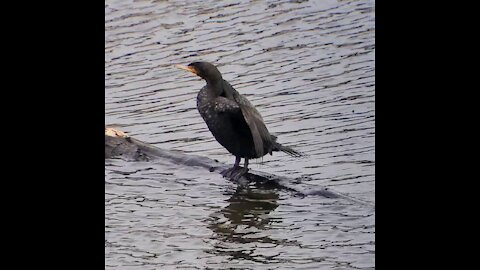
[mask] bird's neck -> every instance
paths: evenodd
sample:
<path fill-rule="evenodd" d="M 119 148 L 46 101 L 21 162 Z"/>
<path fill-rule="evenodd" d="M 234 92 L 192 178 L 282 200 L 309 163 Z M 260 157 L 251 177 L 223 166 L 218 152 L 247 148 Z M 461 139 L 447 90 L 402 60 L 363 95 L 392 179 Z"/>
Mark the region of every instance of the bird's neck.
<path fill-rule="evenodd" d="M 222 95 L 223 89 L 223 80 L 221 77 L 220 79 L 212 80 L 207 80 L 207 86 L 210 90 L 211 89 L 212 94 L 216 97 Z"/>

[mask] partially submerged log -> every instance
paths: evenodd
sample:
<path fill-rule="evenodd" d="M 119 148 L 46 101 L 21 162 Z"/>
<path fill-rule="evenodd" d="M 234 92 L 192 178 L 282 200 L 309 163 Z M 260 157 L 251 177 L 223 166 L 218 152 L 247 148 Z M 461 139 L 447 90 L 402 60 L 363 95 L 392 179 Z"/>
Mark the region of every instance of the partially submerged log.
<path fill-rule="evenodd" d="M 157 159 L 167 159 L 179 164 L 200 167 L 207 169 L 211 172 L 215 172 L 220 173 L 232 165 L 227 165 L 203 156 L 188 155 L 178 151 L 166 150 L 162 149 L 133 138 L 118 130 L 105 127 L 105 159 L 109 158 L 120 157 L 127 160 L 136 161 L 149 161 Z M 255 182 L 258 184 L 291 191 L 300 196 L 318 195 L 328 198 L 344 198 L 348 200 L 363 204 L 371 205 L 371 204 L 334 191 L 323 187 L 312 189 L 312 187 L 301 183 L 301 179 L 293 179 L 252 170 L 250 170 L 247 174 L 241 178 L 240 182 L 246 183 Z"/>

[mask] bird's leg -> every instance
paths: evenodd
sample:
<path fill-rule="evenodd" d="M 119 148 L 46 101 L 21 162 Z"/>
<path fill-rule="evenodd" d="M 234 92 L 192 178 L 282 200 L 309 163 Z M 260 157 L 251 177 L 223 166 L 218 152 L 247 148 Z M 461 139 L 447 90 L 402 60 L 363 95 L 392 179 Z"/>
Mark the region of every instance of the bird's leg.
<path fill-rule="evenodd" d="M 241 162 L 241 157 L 236 157 L 234 166 L 231 168 L 225 170 L 220 173 L 225 177 L 231 177 L 232 173 L 239 168 L 240 160 Z"/>
<path fill-rule="evenodd" d="M 236 157 L 235 164 L 234 163 L 234 168 L 238 168 L 241 160 L 241 157 Z"/>
<path fill-rule="evenodd" d="M 237 181 L 248 172 L 248 167 L 249 161 L 246 157 L 245 159 L 244 166 L 243 168 L 239 168 L 235 170 L 231 173 L 230 178 L 235 181 Z"/>

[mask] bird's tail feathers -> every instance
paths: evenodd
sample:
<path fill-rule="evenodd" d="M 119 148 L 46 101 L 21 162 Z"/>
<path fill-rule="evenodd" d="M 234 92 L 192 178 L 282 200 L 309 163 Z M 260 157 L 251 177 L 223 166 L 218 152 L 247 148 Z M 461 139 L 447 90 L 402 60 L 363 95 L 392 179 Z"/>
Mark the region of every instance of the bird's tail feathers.
<path fill-rule="evenodd" d="M 293 148 L 286 146 L 283 145 L 277 142 L 274 142 L 273 149 L 271 150 L 276 151 L 281 151 L 293 157 L 302 157 L 307 155 L 305 154 L 300 152 L 293 149 Z"/>

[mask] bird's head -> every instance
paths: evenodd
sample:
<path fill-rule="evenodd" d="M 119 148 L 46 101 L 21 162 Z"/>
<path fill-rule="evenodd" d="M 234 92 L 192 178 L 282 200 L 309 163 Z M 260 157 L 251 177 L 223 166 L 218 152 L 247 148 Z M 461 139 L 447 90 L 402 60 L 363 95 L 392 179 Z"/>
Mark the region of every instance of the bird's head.
<path fill-rule="evenodd" d="M 214 65 L 208 62 L 193 62 L 186 66 L 180 65 L 176 65 L 176 67 L 190 72 L 202 78 L 208 82 L 206 83 L 212 83 L 222 79 L 222 75 Z"/>

